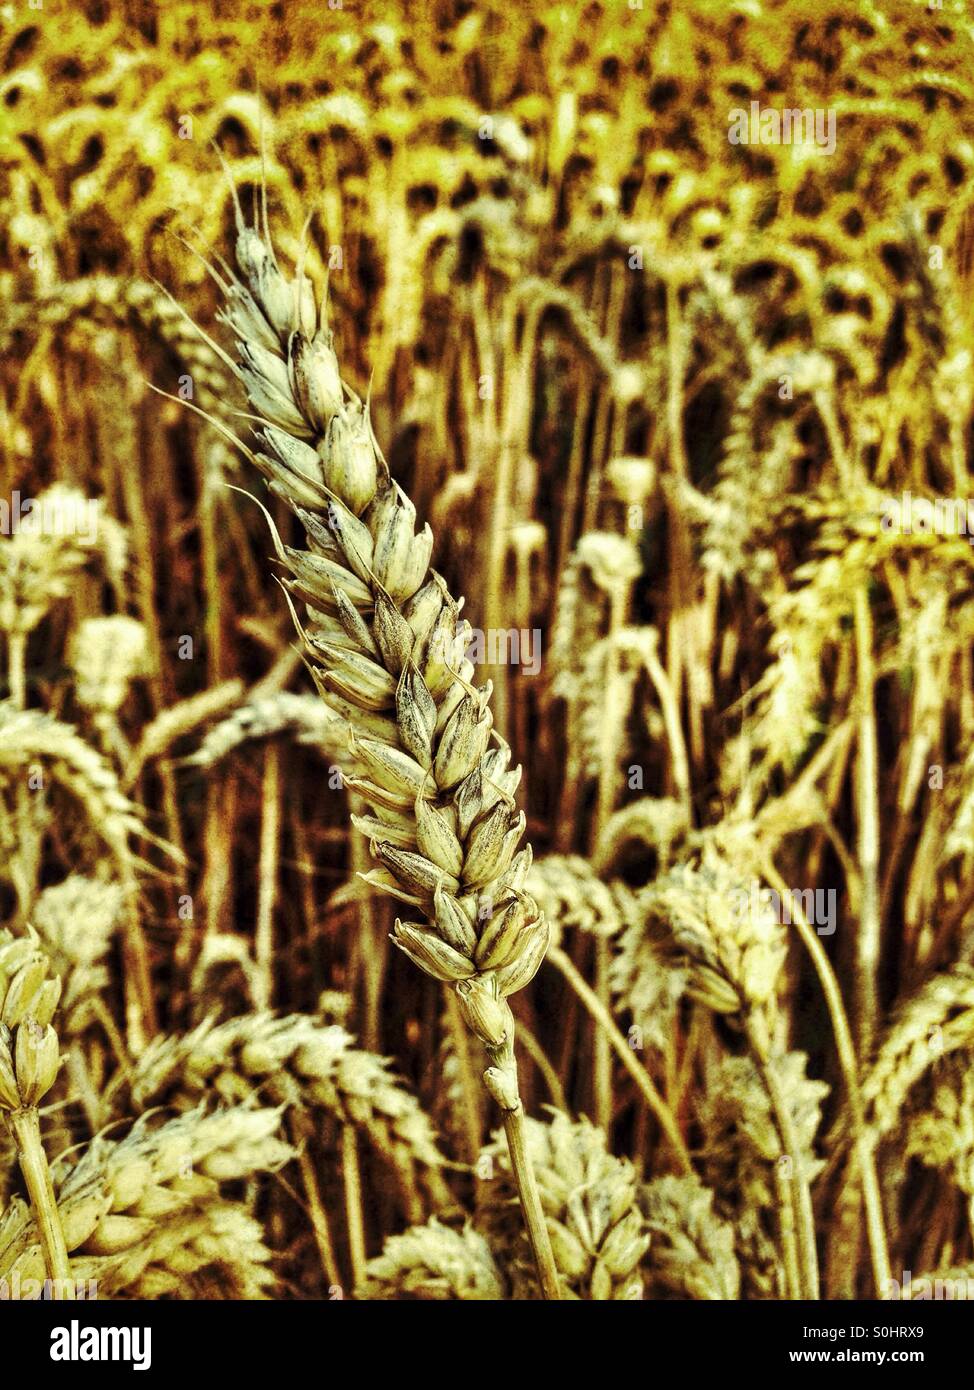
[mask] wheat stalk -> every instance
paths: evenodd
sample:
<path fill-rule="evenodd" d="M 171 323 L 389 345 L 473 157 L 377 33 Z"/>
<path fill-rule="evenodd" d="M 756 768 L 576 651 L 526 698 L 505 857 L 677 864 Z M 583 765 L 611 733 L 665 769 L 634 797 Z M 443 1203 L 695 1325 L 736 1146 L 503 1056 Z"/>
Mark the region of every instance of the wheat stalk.
<path fill-rule="evenodd" d="M 728 863 L 710 847 L 704 850 L 699 866 L 684 865 L 663 877 L 645 892 L 649 915 L 662 916 L 672 933 L 673 947 L 686 971 L 686 993 L 715 1012 L 737 1019 L 745 1035 L 769 1100 L 783 1153 L 788 1156 L 790 1170 L 780 1209 L 783 1244 L 790 1239 L 793 1226 L 797 1239 L 797 1283 L 792 1290 L 795 1297 L 819 1298 L 819 1279 L 809 1172 L 802 1156 L 802 1142 L 790 1101 L 787 1083 L 787 1056 L 783 1054 L 776 1037 L 777 989 L 788 945 L 782 928 L 771 909 L 748 910 L 746 889 Z"/>
<path fill-rule="evenodd" d="M 372 812 L 356 820 L 380 865 L 365 880 L 410 906 L 422 921 L 396 920 L 393 940 L 423 971 L 454 988 L 464 1019 L 483 1043 L 491 1062 L 483 1081 L 502 1110 L 522 1193 L 522 1201 L 547 1295 L 557 1297 L 557 1277 L 523 1141 L 523 1117 L 514 1052 L 514 1020 L 506 998 L 531 980 L 548 947 L 548 925 L 524 887 L 531 849 L 517 850 L 526 824 L 513 799 L 521 772 L 509 769 L 510 749 L 497 735 L 491 748 L 490 686 L 475 688 L 473 664 L 464 656 L 471 632 L 441 577 L 429 568 L 433 539 L 428 525 L 417 536 L 415 508 L 391 477 L 372 430 L 368 408 L 342 381 L 325 313 L 301 267 L 292 281 L 280 271 L 270 242 L 265 203 L 262 229 L 246 226 L 236 197 L 238 275 L 212 271 L 226 298 L 221 317 L 236 339 L 239 365 L 226 358 L 244 388 L 260 427 L 255 462 L 307 530 L 308 549 L 285 547 L 275 533 L 278 558 L 290 573 L 286 588 L 309 607 L 305 639 L 309 663 L 325 702 L 345 721 L 349 752 L 366 774 L 346 779 Z"/>

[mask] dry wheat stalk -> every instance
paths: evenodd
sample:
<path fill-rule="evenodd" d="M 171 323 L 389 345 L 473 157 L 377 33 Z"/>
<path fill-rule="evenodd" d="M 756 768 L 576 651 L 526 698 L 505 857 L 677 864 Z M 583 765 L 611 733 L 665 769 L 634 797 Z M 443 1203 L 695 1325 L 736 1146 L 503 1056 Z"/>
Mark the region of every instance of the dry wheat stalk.
<path fill-rule="evenodd" d="M 347 781 L 373 812 L 357 821 L 381 866 L 365 878 L 415 910 L 424 921 L 397 921 L 393 941 L 425 971 L 454 988 L 463 1017 L 484 1044 L 491 1062 L 483 1080 L 502 1110 L 523 1188 L 524 1207 L 548 1295 L 557 1297 L 557 1280 L 523 1144 L 523 1119 L 514 1054 L 514 1018 L 505 999 L 532 979 L 547 949 L 548 925 L 523 887 L 531 850 L 518 850 L 526 821 L 513 802 L 520 770 L 509 771 L 510 750 L 499 737 L 491 748 L 490 685 L 476 689 L 473 664 L 464 656 L 471 632 L 441 577 L 429 567 L 433 537 L 427 525 L 417 536 L 415 508 L 391 477 L 372 432 L 368 408 L 342 381 L 325 311 L 302 270 L 289 281 L 277 265 L 263 212 L 263 230 L 246 226 L 236 197 L 238 275 L 212 271 L 226 298 L 221 318 L 235 337 L 240 364 L 228 360 L 262 426 L 255 462 L 307 530 L 307 550 L 276 544 L 291 594 L 308 605 L 308 660 L 325 701 L 346 722 L 349 752 L 367 771 Z"/>
<path fill-rule="evenodd" d="M 359 1297 L 383 1300 L 410 1298 L 425 1300 L 494 1301 L 504 1298 L 503 1280 L 487 1242 L 481 1234 L 468 1225 L 459 1232 L 445 1226 L 434 1217 L 424 1226 L 416 1227 L 386 1240 L 381 1255 L 369 1261 L 366 1267 L 366 1280 L 359 1292 Z"/>
<path fill-rule="evenodd" d="M 395 1076 L 386 1060 L 354 1047 L 352 1037 L 338 1025 L 324 1026 L 305 1014 L 282 1017 L 256 1013 L 215 1025 L 211 1019 L 183 1036 L 155 1038 L 137 1061 L 129 1083 L 131 1102 L 139 1111 L 162 1103 L 186 1108 L 205 1096 L 217 1096 L 226 1101 L 240 1101 L 257 1092 L 275 1103 L 303 1108 L 319 1107 L 362 1130 L 396 1172 L 412 1220 L 418 1217 L 416 1192 L 424 1187 L 437 1210 L 448 1211 L 456 1205 L 443 1176 L 445 1160 L 428 1119 L 414 1095 Z"/>

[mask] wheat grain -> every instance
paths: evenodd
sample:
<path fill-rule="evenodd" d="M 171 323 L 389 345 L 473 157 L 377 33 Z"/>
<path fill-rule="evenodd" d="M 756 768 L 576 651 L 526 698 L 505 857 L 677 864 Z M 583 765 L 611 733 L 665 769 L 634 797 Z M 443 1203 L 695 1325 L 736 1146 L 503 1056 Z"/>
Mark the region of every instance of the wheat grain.
<path fill-rule="evenodd" d="M 789 1298 L 819 1298 L 818 1260 L 810 1186 L 821 1165 L 813 1156 L 813 1144 L 820 1120 L 819 1093 L 823 1084 L 804 1080 L 805 1054 L 785 1053 L 769 1043 L 762 1020 L 745 1014 L 743 1023 L 752 1057 L 727 1060 L 744 1064 L 744 1071 L 737 1077 L 742 1102 L 737 1120 L 750 1143 L 763 1161 L 773 1163 L 774 1203 Z M 756 1088 L 746 1068 L 753 1064 L 760 1085 Z"/>
<path fill-rule="evenodd" d="M 144 1242 L 119 1256 L 81 1257 L 71 1263 L 76 1281 L 96 1280 L 100 1289 L 111 1296 L 122 1292 L 135 1299 L 225 1299 L 254 1301 L 275 1297 L 278 1282 L 273 1268 L 274 1253 L 265 1242 L 262 1225 L 240 1202 L 210 1202 L 202 1208 L 156 1226 Z"/>
<path fill-rule="evenodd" d="M 705 1141 L 702 1153 L 702 1176 L 717 1195 L 717 1213 L 735 1223 L 741 1267 L 747 1284 L 760 1298 L 789 1296 L 780 1282 L 782 1262 L 795 1265 L 787 1280 L 794 1297 L 794 1279 L 798 1277 L 799 1252 L 788 1253 L 788 1245 L 795 1240 L 794 1221 L 798 1213 L 787 1208 L 788 1185 L 795 1177 L 807 1189 L 824 1166 L 814 1151 L 827 1084 L 807 1078 L 805 1053 L 774 1053 L 762 1062 L 750 1057 L 723 1057 L 707 1076 L 697 1106 Z M 779 1220 L 779 1252 L 768 1240 L 769 1218 L 774 1212 Z M 789 1130 L 793 1138 L 788 1144 L 783 1136 Z"/>
<path fill-rule="evenodd" d="M 917 1157 L 927 1166 L 952 1170 L 954 1180 L 959 1190 L 974 1197 L 974 1074 L 971 1069 L 970 1051 L 951 1054 L 935 1067 L 932 1079 L 932 1094 L 928 1104 L 911 1117 L 907 1133 L 906 1153 Z"/>
<path fill-rule="evenodd" d="M 764 1035 L 770 1040 L 774 1030 L 775 995 L 786 952 L 786 936 L 770 905 L 759 904 L 753 912 L 747 887 L 723 858 L 706 849 L 699 866 L 682 865 L 659 879 L 642 894 L 648 925 L 660 920 L 672 934 L 677 960 L 685 968 L 688 993 L 716 1012 L 759 1017 Z"/>
<path fill-rule="evenodd" d="M 50 962 L 34 934 L 16 938 L 8 931 L 0 929 L 0 1110 L 15 1112 L 23 1108 L 34 1108 L 53 1083 L 59 1060 L 56 1034 L 50 1026 L 61 992 L 61 980 L 50 974 Z"/>
<path fill-rule="evenodd" d="M 208 731 L 199 746 L 185 761 L 188 765 L 210 768 L 242 744 L 251 740 L 274 737 L 285 732 L 297 734 L 298 741 L 320 747 L 325 757 L 338 761 L 347 759 L 347 742 L 345 725 L 321 700 L 308 695 L 280 691 L 274 694 L 249 699 Z"/>
<path fill-rule="evenodd" d="M 224 714 L 228 706 L 235 704 L 244 695 L 245 687 L 241 679 L 233 679 L 189 697 L 159 712 L 152 721 L 142 729 L 139 743 L 127 761 L 123 782 L 123 790 L 128 790 L 134 785 L 147 762 L 157 758 L 169 750 L 176 741 L 194 731 L 202 724 L 210 719 Z"/>
<path fill-rule="evenodd" d="M 601 879 L 588 860 L 578 855 L 549 855 L 533 863 L 527 878 L 527 887 L 552 925 L 553 932 L 567 927 L 574 928 L 607 938 L 614 938 L 622 931 L 625 924 L 639 918 L 635 896 L 621 880 L 607 883 Z"/>
<path fill-rule="evenodd" d="M 0 777 L 9 782 L 26 778 L 36 766 L 49 767 L 54 779 L 62 784 L 84 808 L 92 830 L 120 860 L 130 863 L 129 838 L 148 835 L 137 807 L 122 792 L 115 772 L 107 760 L 70 726 L 41 711 L 16 709 L 9 701 L 0 702 Z"/>
<path fill-rule="evenodd" d="M 676 848 L 687 834 L 688 827 L 685 807 L 673 797 L 642 797 L 613 813 L 605 822 L 592 858 L 598 873 L 607 874 L 612 870 L 631 841 L 649 846 L 656 854 L 659 871 L 664 872 L 669 868 Z"/>
<path fill-rule="evenodd" d="M 50 964 L 33 933 L 18 939 L 5 931 L 0 934 L 0 1111 L 16 1146 L 18 1160 L 28 1190 L 46 1271 L 54 1281 L 63 1280 L 69 1274 L 64 1234 L 58 1216 L 47 1159 L 41 1136 L 38 1105 L 55 1082 L 60 1061 L 58 1038 L 51 1024 L 61 990 L 61 980 L 49 975 Z M 63 1289 L 55 1296 L 65 1297 Z"/>
<path fill-rule="evenodd" d="M 581 537 L 562 574 L 557 602 L 550 658 L 553 675 L 552 693 L 572 703 L 578 697 L 582 671 L 580 656 L 590 650 L 601 634 L 601 624 L 598 612 L 600 600 L 603 606 L 615 597 L 628 594 L 642 567 L 637 550 L 631 541 L 609 532 L 589 532 Z"/>
<path fill-rule="evenodd" d="M 63 331 L 71 324 L 90 325 L 106 322 L 118 326 L 134 321 L 140 328 L 148 328 L 172 349 L 191 376 L 196 386 L 209 393 L 214 401 L 219 401 L 226 388 L 226 373 L 218 356 L 190 327 L 164 291 L 147 281 L 125 279 L 108 275 L 95 275 L 59 283 L 53 292 L 36 296 L 28 302 L 15 307 L 0 329 L 0 349 L 8 350 L 16 334 L 48 329 Z"/>
<path fill-rule="evenodd" d="M 92 501 L 78 489 L 58 484 L 41 492 L 33 502 L 34 510 L 17 520 L 17 530 L 10 518 L 11 535 L 0 545 L 0 630 L 7 634 L 22 637 L 33 631 L 56 602 L 70 595 L 73 578 L 93 554 L 101 553 L 109 579 L 119 590 L 124 583 L 127 554 L 126 531 L 112 518 L 102 514 L 100 501 L 94 500 L 98 517 L 92 518 Z"/>
<path fill-rule="evenodd" d="M 82 707 L 95 713 L 115 714 L 126 699 L 132 680 L 138 675 L 146 674 L 147 634 L 142 624 L 124 614 L 109 617 L 85 618 L 73 631 L 68 647 L 67 659 L 75 674 L 75 696 Z"/>

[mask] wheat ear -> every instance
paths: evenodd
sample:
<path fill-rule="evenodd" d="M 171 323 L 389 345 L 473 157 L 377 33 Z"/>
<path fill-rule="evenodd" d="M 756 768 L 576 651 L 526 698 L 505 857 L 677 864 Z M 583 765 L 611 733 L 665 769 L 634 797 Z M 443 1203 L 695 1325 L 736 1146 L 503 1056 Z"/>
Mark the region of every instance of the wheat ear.
<path fill-rule="evenodd" d="M 368 407 L 342 382 L 326 311 L 300 267 L 291 281 L 277 265 L 263 208 L 263 230 L 246 225 L 235 196 L 237 274 L 213 272 L 226 297 L 221 318 L 235 337 L 240 363 L 228 362 L 245 388 L 261 444 L 253 459 L 306 529 L 307 549 L 286 548 L 275 535 L 278 558 L 290 573 L 286 588 L 309 608 L 305 638 L 309 664 L 327 705 L 345 721 L 349 754 L 359 774 L 346 780 L 369 807 L 369 816 L 353 818 L 380 866 L 364 878 L 406 904 L 421 921 L 396 921 L 393 940 L 420 968 L 455 991 L 463 1019 L 485 1046 L 491 1065 L 483 1074 L 487 1089 L 501 1107 L 525 1217 L 546 1297 L 558 1298 L 557 1273 L 526 1148 L 514 1050 L 514 1020 L 506 998 L 531 980 L 548 948 L 548 924 L 524 887 L 532 852 L 518 848 L 526 823 L 513 801 L 521 770 L 509 768 L 510 748 L 491 730 L 490 685 L 475 689 L 473 665 L 464 655 L 471 633 L 443 579 L 429 567 L 433 540 L 428 524 L 417 536 L 415 507 L 390 476 L 371 427 Z"/>
<path fill-rule="evenodd" d="M 404 1298 L 435 1301 L 496 1301 L 504 1298 L 503 1280 L 486 1239 L 468 1224 L 461 1232 L 445 1226 L 434 1217 L 425 1226 L 417 1226 L 386 1240 L 381 1255 L 370 1260 L 365 1271 L 366 1279 L 359 1293 L 360 1297 L 375 1300 L 400 1300 Z"/>
<path fill-rule="evenodd" d="M 639 1299 L 644 1295 L 640 1267 L 649 1245 L 649 1236 L 639 1204 L 635 1169 L 629 1160 L 617 1158 L 608 1151 L 606 1134 L 583 1118 L 575 1122 L 564 1112 L 553 1112 L 549 1123 L 528 1119 L 525 1129 L 566 1300 L 602 1301 Z M 530 1274 L 530 1258 L 521 1233 L 510 1226 L 511 1175 L 501 1139 L 495 1137 L 482 1153 L 480 1162 L 489 1173 L 495 1160 L 500 1170 L 494 1180 L 482 1184 L 478 1219 L 495 1255 L 511 1280 L 513 1299 L 536 1297 L 536 1285 Z"/>
<path fill-rule="evenodd" d="M 14 938 L 6 931 L 0 935 L 0 1109 L 13 1136 L 39 1234 L 44 1264 L 55 1299 L 68 1297 L 69 1268 L 65 1239 L 58 1213 L 50 1172 L 41 1136 L 38 1105 L 55 1080 L 60 1060 L 57 1036 L 50 1024 L 61 993 L 60 978 L 48 978 L 49 962 L 32 937 Z"/>
<path fill-rule="evenodd" d="M 457 1205 L 443 1175 L 445 1161 L 431 1126 L 417 1099 L 393 1073 L 387 1060 L 355 1047 L 352 1039 L 339 1024 L 324 1026 L 306 1015 L 275 1016 L 257 1012 L 216 1025 L 211 1019 L 183 1036 L 154 1038 L 134 1066 L 128 1087 L 127 1103 L 139 1112 L 163 1104 L 184 1110 L 210 1094 L 227 1101 L 240 1101 L 257 1091 L 278 1104 L 329 1111 L 343 1124 L 359 1128 L 396 1172 L 411 1221 L 421 1219 L 420 1189 L 425 1189 L 436 1211 L 447 1212 Z"/>
<path fill-rule="evenodd" d="M 158 1115 L 140 1117 L 125 1138 L 117 1142 L 103 1134 L 94 1137 L 73 1167 L 64 1160 L 54 1165 L 59 1230 L 72 1258 L 56 1288 L 72 1288 L 93 1278 L 109 1294 L 128 1291 L 142 1297 L 173 1290 L 213 1266 L 241 1297 L 258 1295 L 271 1280 L 270 1255 L 245 1207 L 224 1197 L 222 1185 L 279 1169 L 294 1157 L 294 1150 L 279 1137 L 282 1113 L 280 1108 L 228 1107 L 206 1115 L 203 1105 L 158 1125 Z M 0 1216 L 0 1279 L 37 1279 L 43 1270 L 38 1258 L 38 1230 L 23 1204 L 16 1198 Z"/>

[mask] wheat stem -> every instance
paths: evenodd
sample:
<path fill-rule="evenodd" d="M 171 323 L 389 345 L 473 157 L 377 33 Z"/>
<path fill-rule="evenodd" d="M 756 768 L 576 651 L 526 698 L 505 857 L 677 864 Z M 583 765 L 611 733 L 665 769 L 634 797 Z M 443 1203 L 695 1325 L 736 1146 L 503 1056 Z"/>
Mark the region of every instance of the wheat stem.
<path fill-rule="evenodd" d="M 891 1274 L 880 1191 L 874 1153 L 866 1135 L 865 1112 L 854 1045 L 837 979 L 819 938 L 796 900 L 793 905 L 793 921 L 811 958 L 824 994 L 836 1042 L 836 1051 L 848 1094 L 851 1120 L 862 1181 L 874 1282 L 878 1298 L 886 1298 L 891 1285 Z M 786 900 L 787 886 L 769 857 L 763 871 L 768 883 Z"/>
<path fill-rule="evenodd" d="M 59 1216 L 48 1164 L 41 1137 L 38 1110 L 32 1106 L 12 1112 L 8 1121 L 17 1146 L 19 1159 L 39 1232 L 48 1274 L 52 1282 L 51 1292 L 54 1299 L 71 1299 L 71 1275 L 64 1235 Z"/>
<path fill-rule="evenodd" d="M 758 1026 L 753 1015 L 746 1015 L 745 1029 L 755 1061 L 767 1091 L 783 1151 L 789 1162 L 788 1182 L 794 1215 L 783 1219 L 782 1223 L 793 1221 L 798 1248 L 799 1298 L 819 1299 L 818 1265 L 813 1210 L 809 1183 L 805 1174 L 800 1141 L 788 1100 L 780 1083 L 764 1030 Z"/>
<path fill-rule="evenodd" d="M 504 1111 L 504 1125 L 514 1179 L 516 1184 L 528 1235 L 537 1268 L 543 1295 L 547 1300 L 558 1301 L 561 1297 L 557 1269 L 534 1171 L 528 1156 L 525 1141 L 525 1127 L 523 1107 L 519 1098 L 515 1109 Z"/>
<path fill-rule="evenodd" d="M 557 1071 L 534 1034 L 521 1019 L 518 1024 L 518 1039 L 525 1052 L 538 1069 L 542 1076 L 549 1091 L 553 1105 L 568 1114 L 570 1107 Z"/>
<path fill-rule="evenodd" d="M 259 866 L 258 905 L 254 945 L 255 974 L 254 1003 L 257 1009 L 270 1008 L 273 986 L 273 921 L 277 887 L 280 849 L 280 749 L 271 741 L 266 750 L 262 785 Z"/>
<path fill-rule="evenodd" d="M 584 1006 L 606 1035 L 612 1048 L 632 1078 L 649 1108 L 655 1116 L 668 1140 L 683 1172 L 690 1174 L 693 1170 L 689 1155 L 674 1115 L 664 1099 L 660 1096 L 647 1072 L 640 1066 L 605 1005 L 587 983 L 563 948 L 552 945 L 548 951 L 548 959 L 560 972 Z"/>
<path fill-rule="evenodd" d="M 305 1190 L 311 1222 L 320 1261 L 329 1285 L 334 1288 L 341 1288 L 341 1277 L 334 1249 L 327 1212 L 321 1197 L 314 1165 L 309 1152 L 310 1128 L 303 1116 L 296 1115 L 291 1118 L 292 1131 L 299 1141 L 297 1145 L 298 1161 Z"/>
<path fill-rule="evenodd" d="M 862 881 L 859 930 L 856 937 L 856 975 L 857 1031 L 860 1057 L 872 1056 L 877 1005 L 876 976 L 880 950 L 879 835 L 878 749 L 874 699 L 875 665 L 873 655 L 872 620 L 867 589 L 860 585 L 855 594 L 855 617 L 859 743 L 856 773 L 857 804 L 859 824 L 859 864 Z"/>
<path fill-rule="evenodd" d="M 346 1217 L 350 1259 L 353 1279 L 353 1287 L 358 1287 L 363 1279 L 366 1259 L 361 1184 L 356 1132 L 354 1126 L 346 1125 L 342 1129 L 342 1168 L 344 1180 Z"/>
<path fill-rule="evenodd" d="M 451 1041 L 461 1080 L 461 1094 L 459 1102 L 467 1161 L 472 1164 L 476 1162 L 482 1143 L 480 1107 L 478 1103 L 478 1084 L 471 1055 L 470 1036 L 462 1017 L 455 993 L 451 990 L 446 990 L 447 1019 Z"/>
<path fill-rule="evenodd" d="M 15 629 L 8 633 L 8 682 L 10 698 L 15 708 L 23 709 L 26 705 L 26 648 L 27 636 L 22 630 Z"/>
<path fill-rule="evenodd" d="M 802 1299 L 802 1285 L 794 1218 L 794 1203 L 790 1185 L 777 1163 L 774 1167 L 774 1179 L 776 1191 L 780 1238 L 786 1285 L 789 1299 L 793 1301 Z"/>

